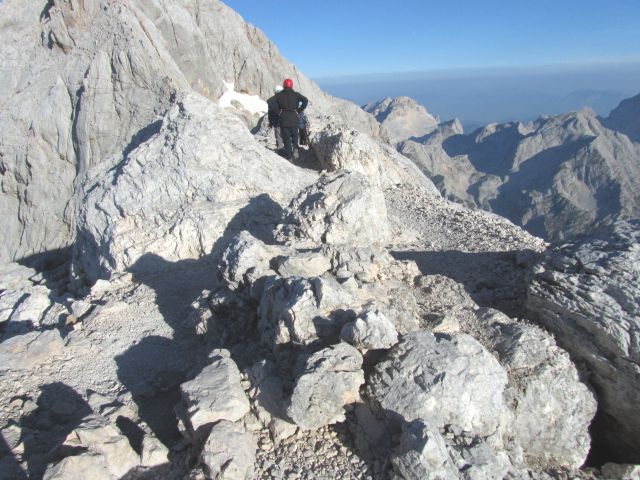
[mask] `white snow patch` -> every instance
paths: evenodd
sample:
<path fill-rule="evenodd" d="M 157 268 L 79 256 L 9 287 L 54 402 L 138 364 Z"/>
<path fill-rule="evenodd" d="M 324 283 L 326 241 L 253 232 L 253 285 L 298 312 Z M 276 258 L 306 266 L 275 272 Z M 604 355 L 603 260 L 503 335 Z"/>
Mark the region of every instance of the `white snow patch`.
<path fill-rule="evenodd" d="M 244 93 L 236 92 L 234 89 L 234 83 L 230 83 L 224 82 L 227 90 L 221 97 L 218 102 L 219 106 L 224 108 L 229 107 L 233 107 L 232 102 L 234 100 L 240 103 L 242 107 L 252 114 L 262 114 L 266 113 L 268 109 L 266 101 L 262 100 L 258 95 L 249 95 Z"/>

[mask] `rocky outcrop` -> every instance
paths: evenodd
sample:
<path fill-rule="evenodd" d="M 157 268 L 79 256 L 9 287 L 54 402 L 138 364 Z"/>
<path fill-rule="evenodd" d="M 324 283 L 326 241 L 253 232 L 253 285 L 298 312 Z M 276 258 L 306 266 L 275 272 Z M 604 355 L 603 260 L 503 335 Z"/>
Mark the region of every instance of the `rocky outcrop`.
<path fill-rule="evenodd" d="M 494 357 L 489 354 L 474 338 L 464 334 L 452 336 L 419 332 L 405 336 L 389 353 L 388 357 L 376 367 L 369 384 L 370 396 L 378 402 L 390 421 L 398 422 L 419 420 L 437 429 L 443 429 L 445 425 L 455 425 L 475 435 L 488 436 L 497 430 L 503 408 L 503 395 L 507 380 L 506 373 Z"/>
<path fill-rule="evenodd" d="M 356 173 L 341 172 L 337 174 L 324 176 L 315 184 L 302 191 L 292 202 L 292 206 L 285 219 L 285 227 L 280 235 L 282 239 L 294 237 L 297 244 L 306 243 L 311 247 L 319 244 L 336 245 L 348 244 L 353 246 L 384 245 L 389 237 L 389 232 L 385 201 L 381 190 L 372 186 L 365 177 Z"/>
<path fill-rule="evenodd" d="M 316 352 L 306 359 L 303 370 L 297 377 L 287 413 L 296 424 L 306 429 L 315 429 L 344 420 L 344 406 L 355 403 L 360 399 L 359 388 L 364 382 L 364 374 L 362 370 L 362 356 L 356 349 L 345 343 L 341 343 Z"/>
<path fill-rule="evenodd" d="M 330 172 L 348 170 L 359 172 L 365 175 L 372 184 L 381 187 L 388 187 L 406 181 L 407 177 L 413 177 L 413 181 L 421 184 L 425 190 L 431 191 L 438 196 L 438 191 L 433 185 L 412 162 L 389 146 L 373 140 L 371 137 L 353 129 L 349 124 L 328 120 L 311 127 L 311 143 L 313 150 L 317 157 L 321 168 Z"/>
<path fill-rule="evenodd" d="M 363 110 L 372 114 L 385 128 L 390 142 L 393 145 L 413 137 L 422 137 L 430 133 L 438 127 L 439 119 L 430 114 L 424 107 L 405 95 L 400 97 L 392 98 L 388 97 L 378 102 L 371 103 L 363 106 Z"/>
<path fill-rule="evenodd" d="M 209 426 L 221 420 L 238 421 L 249 411 L 249 403 L 240 384 L 240 373 L 227 350 L 213 351 L 210 358 L 211 363 L 204 368 L 196 378 L 181 385 L 182 397 L 182 402 L 177 408 L 177 413 L 186 430 L 186 434 L 200 436 L 205 429 L 201 427 Z"/>
<path fill-rule="evenodd" d="M 85 184 L 78 224 L 78 236 L 74 253 L 75 274 L 91 281 L 128 270 L 139 272 L 156 270 L 159 264 L 150 259 L 151 254 L 169 261 L 198 258 L 212 253 L 219 239 L 249 226 L 256 231 L 262 230 L 269 236 L 274 225 L 278 223 L 282 208 L 296 192 L 313 178 L 310 174 L 295 170 L 294 166 L 256 144 L 240 120 L 198 95 L 188 95 L 177 101 L 163 120 L 159 132 L 120 161 L 118 168 L 99 168 Z"/>
<path fill-rule="evenodd" d="M 257 447 L 256 439 L 241 426 L 223 419 L 214 425 L 203 448 L 201 456 L 203 462 L 210 477 L 228 480 L 249 480 L 254 478 L 255 462 L 255 454 Z"/>
<path fill-rule="evenodd" d="M 51 252 L 70 246 L 75 240 L 77 210 L 84 206 L 82 196 L 75 196 L 90 169 L 97 166 L 117 171 L 130 152 L 157 132 L 162 116 L 170 109 L 176 94 L 199 94 L 216 103 L 227 91 L 227 86 L 232 84 L 237 92 L 268 98 L 285 77 L 293 78 L 296 86 L 311 100 L 309 115 L 330 115 L 368 134 L 380 136 L 380 127 L 372 116 L 350 102 L 330 97 L 286 60 L 260 30 L 244 22 L 241 17 L 220 1 L 184 0 L 168 5 L 162 2 L 132 0 L 104 5 L 100 0 L 23 2 L 8 0 L 0 4 L 0 25 L 6 40 L 0 48 L 0 56 L 5 59 L 0 74 L 1 129 L 0 146 L 2 169 L 0 208 L 5 213 L 5 240 L 0 248 L 0 262 L 5 263 L 37 253 Z M 242 117 L 253 114 L 240 107 L 234 110 Z"/>
<path fill-rule="evenodd" d="M 552 250 L 537 266 L 528 292 L 527 307 L 534 318 L 555 334 L 561 346 L 586 368 L 599 398 L 599 404 L 608 433 L 607 442 L 614 447 L 619 460 L 638 461 L 637 446 L 640 436 L 640 427 L 633 412 L 639 401 L 640 361 L 640 312 L 638 308 L 640 296 L 638 288 L 640 284 L 640 225 L 636 222 L 619 222 L 593 237 Z"/>

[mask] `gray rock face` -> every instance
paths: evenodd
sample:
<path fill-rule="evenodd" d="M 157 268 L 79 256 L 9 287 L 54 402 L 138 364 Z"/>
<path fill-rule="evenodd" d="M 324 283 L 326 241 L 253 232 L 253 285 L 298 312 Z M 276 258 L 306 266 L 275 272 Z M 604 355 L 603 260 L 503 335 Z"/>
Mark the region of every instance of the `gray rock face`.
<path fill-rule="evenodd" d="M 98 415 L 90 415 L 82 420 L 79 426 L 74 429 L 63 442 L 62 446 L 71 449 L 81 449 L 81 454 L 74 456 L 69 456 L 49 468 L 42 477 L 49 480 L 71 478 L 90 478 L 114 480 L 120 478 L 140 467 L 148 467 L 155 466 L 168 462 L 168 450 L 154 438 L 144 437 L 142 447 L 142 457 L 133 449 L 127 437 L 113 424 L 105 418 Z"/>
<path fill-rule="evenodd" d="M 257 446 L 256 439 L 239 425 L 225 420 L 222 420 L 214 425 L 204 446 L 201 456 L 203 462 L 207 469 L 210 476 L 221 480 L 249 480 L 254 478 L 255 457 Z"/>
<path fill-rule="evenodd" d="M 392 459 L 394 469 L 400 477 L 406 480 L 431 479 L 450 480 L 459 479 L 458 470 L 453 463 L 445 441 L 438 431 L 431 431 L 423 422 L 415 421 L 403 426 L 402 438 L 399 453 Z"/>
<path fill-rule="evenodd" d="M 306 360 L 304 370 L 298 375 L 287 413 L 295 423 L 305 429 L 315 429 L 344 420 L 345 416 L 344 407 L 360 400 L 359 389 L 364 382 L 364 374 L 361 369 L 363 360 L 361 354 L 353 347 L 345 343 L 341 343 L 334 346 L 326 348 L 315 353 Z"/>
<path fill-rule="evenodd" d="M 29 370 L 33 367 L 49 361 L 62 353 L 65 343 L 58 330 L 47 330 L 42 332 L 34 331 L 21 335 L 14 336 L 0 343 L 0 371 L 5 370 Z"/>
<path fill-rule="evenodd" d="M 391 144 L 396 144 L 412 137 L 421 137 L 433 131 L 438 125 L 439 119 L 430 114 L 425 108 L 409 97 L 401 96 L 392 99 L 388 97 L 381 101 L 368 104 L 362 107 L 364 110 L 371 113 L 385 128 Z"/>
<path fill-rule="evenodd" d="M 602 124 L 609 129 L 623 133 L 636 142 L 640 142 L 640 94 L 631 98 L 623 100 L 614 110 L 612 110 L 607 118 L 602 120 Z"/>
<path fill-rule="evenodd" d="M 377 365 L 368 386 L 370 396 L 376 400 L 392 421 L 402 419 L 407 422 L 421 420 L 436 428 L 441 428 L 445 425 L 456 425 L 466 431 L 485 436 L 493 434 L 498 428 L 504 407 L 503 395 L 507 380 L 507 374 L 494 357 L 488 352 L 471 336 L 464 334 L 449 336 L 441 334 L 434 335 L 426 331 L 407 334 L 389 353 L 387 358 Z"/>
<path fill-rule="evenodd" d="M 375 141 L 371 137 L 335 120 L 319 124 L 323 128 L 314 128 L 311 134 L 311 144 L 323 169 L 331 172 L 343 170 L 350 170 L 364 174 L 372 185 L 381 186 L 390 186 L 402 182 L 407 176 L 411 177 L 434 195 L 438 195 L 437 189 L 420 171 L 412 162 L 389 146 Z"/>
<path fill-rule="evenodd" d="M 388 240 L 390 232 L 388 223 L 384 196 L 378 188 L 370 184 L 364 176 L 355 172 L 341 172 L 322 176 L 319 181 L 301 192 L 292 202 L 285 220 L 285 225 L 278 238 L 282 240 L 295 241 L 299 247 L 307 244 L 312 247 L 322 244 L 347 244 L 357 246 L 383 245 Z"/>
<path fill-rule="evenodd" d="M 181 385 L 182 395 L 182 402 L 176 408 L 179 417 L 188 428 L 197 434 L 200 427 L 223 420 L 228 420 L 232 422 L 239 420 L 249 411 L 249 402 L 240 384 L 240 372 L 226 350 L 215 350 L 211 355 L 211 363 L 194 379 Z"/>
<path fill-rule="evenodd" d="M 339 320 L 330 318 L 331 313 L 336 307 L 350 304 L 353 300 L 349 293 L 345 290 L 333 279 L 317 277 L 309 280 L 298 277 L 286 278 L 288 279 L 276 278 L 267 280 L 258 308 L 259 323 L 258 327 L 264 344 L 272 347 L 285 344 L 307 345 L 315 342 L 322 337 L 327 342 L 329 336 L 336 336 L 342 325 Z M 337 324 L 332 327 L 333 322 Z"/>
<path fill-rule="evenodd" d="M 204 256 L 212 251 L 232 220 L 240 231 L 243 227 L 269 233 L 280 218 L 281 206 L 313 178 L 276 155 L 266 151 L 254 142 L 250 134 L 235 116 L 220 109 L 201 96 L 189 95 L 177 101 L 164 119 L 158 133 L 123 159 L 117 169 L 100 170 L 87 182 L 78 223 L 78 238 L 74 252 L 76 273 L 88 279 L 108 278 L 115 272 L 131 271 L 141 273 L 157 270 L 168 262 Z"/>
<path fill-rule="evenodd" d="M 616 447 L 621 459 L 639 460 L 636 446 L 640 440 L 640 427 L 633 407 L 640 402 L 640 309 L 640 228 L 637 222 L 617 222 L 611 228 L 592 238 L 551 251 L 537 267 L 528 291 L 527 306 L 533 317 L 554 333 L 560 345 L 587 367 L 599 398 L 599 406 L 605 414 L 610 434 L 607 441 Z"/>
<path fill-rule="evenodd" d="M 175 94 L 198 93 L 216 103 L 226 90 L 226 83 L 234 84 L 235 90 L 268 98 L 285 77 L 293 77 L 296 87 L 311 100 L 310 115 L 331 115 L 368 134 L 380 136 L 380 127 L 373 117 L 352 103 L 330 97 L 286 60 L 260 30 L 244 22 L 241 17 L 220 1 L 180 0 L 169 5 L 161 1 L 131 0 L 110 4 L 95 0 L 60 2 L 7 0 L 0 5 L 0 25 L 6 41 L 0 47 L 0 57 L 4 59 L 0 75 L 0 97 L 4 105 L 0 114 L 2 165 L 7 174 L 1 180 L 0 210 L 7 213 L 5 242 L 0 246 L 0 264 L 32 254 L 69 246 L 75 238 L 75 214 L 84 204 L 82 197 L 74 198 L 90 169 L 100 165 L 106 170 L 116 167 L 131 150 L 149 138 L 157 129 L 157 122 L 169 109 Z"/>
<path fill-rule="evenodd" d="M 373 306 L 368 308 L 357 317 L 356 320 L 347 324 L 342 328 L 340 336 L 345 341 L 362 350 L 377 349 L 386 349 L 390 348 L 398 342 L 398 335 L 394 326 L 379 309 Z"/>
<path fill-rule="evenodd" d="M 597 407 L 594 395 L 580 380 L 576 369 L 566 352 L 557 347 L 551 335 L 538 327 L 514 322 L 499 311 L 480 310 L 479 321 L 492 327 L 491 340 L 497 343 L 495 348 L 512 381 L 506 389 L 505 396 L 513 411 L 513 419 L 506 433 L 523 451 L 528 463 L 538 463 L 562 465 L 571 468 L 579 468 L 585 461 L 590 449 L 589 428 Z"/>
<path fill-rule="evenodd" d="M 572 238 L 591 231 L 593 224 L 612 216 L 638 219 L 640 215 L 638 189 L 640 146 L 627 136 L 615 133 L 625 123 L 634 130 L 632 118 L 638 119 L 637 100 L 631 99 L 609 120 L 600 121 L 589 109 L 540 119 L 528 125 L 519 123 L 491 124 L 468 135 L 431 134 L 419 139 L 406 141 L 399 146 L 400 152 L 412 159 L 434 183 L 445 197 L 457 202 L 495 212 L 506 217 L 535 235 L 551 240 Z"/>

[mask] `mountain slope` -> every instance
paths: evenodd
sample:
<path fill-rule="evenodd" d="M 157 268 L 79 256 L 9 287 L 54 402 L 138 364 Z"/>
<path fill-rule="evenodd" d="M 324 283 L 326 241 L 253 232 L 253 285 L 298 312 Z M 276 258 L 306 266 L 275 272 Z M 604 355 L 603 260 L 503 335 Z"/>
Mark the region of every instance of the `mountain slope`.
<path fill-rule="evenodd" d="M 400 145 L 400 151 L 414 160 L 430 178 L 435 179 L 441 190 L 448 198 L 495 212 L 506 217 L 534 234 L 550 240 L 561 240 L 590 232 L 595 224 L 611 217 L 638 218 L 640 201 L 640 145 L 631 141 L 628 137 L 604 127 L 592 111 L 585 109 L 578 112 L 542 118 L 531 124 L 514 123 L 489 125 L 468 135 L 455 135 L 440 139 L 426 137 L 420 141 L 408 140 Z"/>
<path fill-rule="evenodd" d="M 177 93 L 194 90 L 215 101 L 226 91 L 226 83 L 234 84 L 236 90 L 268 98 L 285 77 L 293 78 L 296 86 L 310 98 L 309 115 L 334 115 L 356 128 L 374 136 L 380 133 L 374 118 L 351 103 L 328 96 L 280 55 L 276 47 L 256 28 L 246 24 L 241 17 L 219 1 L 130 1 L 114 4 L 97 0 L 76 1 L 22 2 L 11 0 L 0 5 L 0 27 L 6 39 L 0 47 L 0 57 L 4 59 L 0 72 L 1 135 L 2 189 L 0 207 L 6 227 L 5 241 L 0 248 L 0 262 L 64 248 L 73 243 L 75 232 L 75 213 L 80 207 L 71 200 L 74 190 L 92 167 L 102 164 L 113 166 L 119 161 L 117 153 L 130 151 L 156 131 L 160 120 Z"/>

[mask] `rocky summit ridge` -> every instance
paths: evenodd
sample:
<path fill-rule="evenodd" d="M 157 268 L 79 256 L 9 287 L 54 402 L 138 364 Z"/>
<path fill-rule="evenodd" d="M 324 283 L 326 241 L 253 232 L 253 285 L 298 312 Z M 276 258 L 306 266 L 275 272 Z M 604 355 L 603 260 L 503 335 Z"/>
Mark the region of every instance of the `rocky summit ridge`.
<path fill-rule="evenodd" d="M 639 467 L 611 463 L 584 470 L 599 439 L 614 439 L 620 447 L 605 460 L 636 463 L 637 430 L 621 400 L 633 398 L 637 361 L 636 224 L 620 223 L 610 235 L 556 255 L 542 241 L 494 213 L 471 210 L 446 200 L 411 161 L 389 145 L 387 129 L 353 104 L 327 96 L 283 58 L 263 34 L 219 1 L 51 0 L 31 3 L 7 0 L 0 7 L 0 26 L 7 39 L 2 45 L 0 144 L 2 164 L 2 211 L 7 220 L 0 280 L 0 478 L 185 479 L 357 478 L 362 479 L 632 477 Z M 310 98 L 311 146 L 294 165 L 274 153 L 273 135 L 255 108 L 286 75 Z M 454 121 L 422 137 L 455 135 L 459 127 Z M 606 372 L 619 373 L 620 383 L 607 383 Z M 599 409 L 601 434 L 590 426 Z M 567 329 L 556 328 L 565 316 Z"/>

